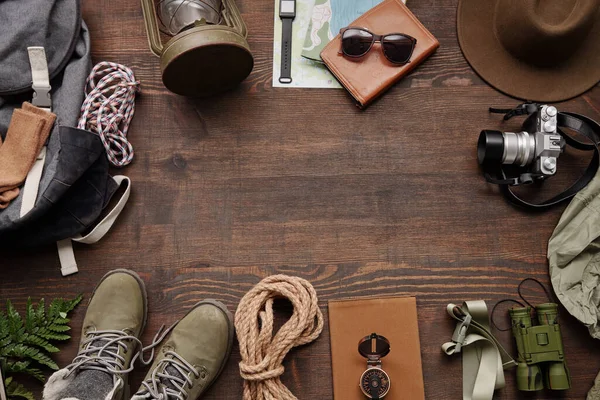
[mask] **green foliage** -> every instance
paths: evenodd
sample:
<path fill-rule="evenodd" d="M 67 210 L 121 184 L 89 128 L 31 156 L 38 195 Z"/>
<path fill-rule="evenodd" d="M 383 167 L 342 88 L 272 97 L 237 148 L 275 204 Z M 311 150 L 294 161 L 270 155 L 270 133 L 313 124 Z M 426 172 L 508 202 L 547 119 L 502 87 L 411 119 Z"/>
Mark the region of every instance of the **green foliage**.
<path fill-rule="evenodd" d="M 29 400 L 35 400 L 33 394 L 29 391 L 21 384 L 14 381 L 12 377 L 10 377 L 5 379 L 5 383 L 6 393 L 9 398 L 23 398 Z"/>
<path fill-rule="evenodd" d="M 41 382 L 45 382 L 45 377 L 41 368 L 47 367 L 53 370 L 58 370 L 57 364 L 52 360 L 51 354 L 60 351 L 51 341 L 65 341 L 71 338 L 66 332 L 70 331 L 68 315 L 82 300 L 82 294 L 72 300 L 54 299 L 46 310 L 44 298 L 40 300 L 37 307 L 33 305 L 30 297 L 27 302 L 24 320 L 20 315 L 9 300 L 7 304 L 6 313 L 0 311 L 0 367 L 4 375 L 7 394 L 10 398 L 20 398 L 28 400 L 34 400 L 32 393 L 21 384 L 13 380 L 13 374 L 24 374 L 32 376 Z"/>

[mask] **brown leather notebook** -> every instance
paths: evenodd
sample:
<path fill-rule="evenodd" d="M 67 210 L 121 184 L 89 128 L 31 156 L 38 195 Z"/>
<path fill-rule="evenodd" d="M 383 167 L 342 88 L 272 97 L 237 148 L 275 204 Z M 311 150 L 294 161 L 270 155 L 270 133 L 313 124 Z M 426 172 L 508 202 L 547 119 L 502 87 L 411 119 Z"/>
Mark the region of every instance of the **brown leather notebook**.
<path fill-rule="evenodd" d="M 353 22 L 350 26 L 363 27 L 376 34 L 404 33 L 418 39 L 409 63 L 399 66 L 394 64 L 387 60 L 382 52 L 380 43 L 375 43 L 369 52 L 365 56 L 358 58 L 350 58 L 341 54 L 341 38 L 339 34 L 321 51 L 321 57 L 329 69 L 350 93 L 361 108 L 365 107 L 428 57 L 439 47 L 439 42 L 420 22 L 400 0 L 385 0 L 367 12 Z"/>
<path fill-rule="evenodd" d="M 391 352 L 382 359 L 382 368 L 390 376 L 390 389 L 384 400 L 417 400 L 424 399 L 424 390 L 417 316 L 416 299 L 412 297 L 387 297 L 387 298 L 329 301 L 329 316 L 334 399 L 339 400 L 366 400 L 359 387 L 359 381 L 367 366 L 367 360 L 358 353 L 358 342 L 364 337 L 373 333 L 385 336 L 391 343 Z"/>

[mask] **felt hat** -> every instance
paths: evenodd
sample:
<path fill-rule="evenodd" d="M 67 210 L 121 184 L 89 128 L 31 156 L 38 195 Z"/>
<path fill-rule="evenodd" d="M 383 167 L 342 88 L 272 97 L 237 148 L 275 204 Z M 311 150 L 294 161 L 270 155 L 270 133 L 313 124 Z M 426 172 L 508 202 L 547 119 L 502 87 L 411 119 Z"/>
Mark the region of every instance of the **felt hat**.
<path fill-rule="evenodd" d="M 552 102 L 565 100 L 583 93 L 600 81 L 600 0 L 460 0 L 457 13 L 457 29 L 459 42 L 464 56 L 473 68 L 487 83 L 508 95 L 521 99 L 540 102 Z"/>

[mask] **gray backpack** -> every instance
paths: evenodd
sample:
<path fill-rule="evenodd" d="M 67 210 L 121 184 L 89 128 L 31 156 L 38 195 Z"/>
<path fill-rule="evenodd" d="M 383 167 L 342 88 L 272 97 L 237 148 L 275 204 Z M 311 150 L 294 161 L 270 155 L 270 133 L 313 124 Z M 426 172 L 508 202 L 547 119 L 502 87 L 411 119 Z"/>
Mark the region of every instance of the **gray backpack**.
<path fill-rule="evenodd" d="M 25 100 L 36 106 L 49 109 L 58 117 L 48 140 L 30 171 L 18 197 L 5 209 L 0 211 L 0 245 L 12 248 L 37 246 L 57 242 L 63 276 L 77 271 L 71 240 L 86 243 L 94 243 L 108 231 L 128 199 L 131 182 L 125 177 L 111 177 L 108 172 L 109 165 L 104 147 L 98 135 L 76 128 L 84 95 L 86 79 L 91 69 L 89 30 L 82 20 L 79 0 L 0 0 L 0 24 L 2 31 L 0 38 L 0 134 L 4 139 L 14 109 L 20 107 Z M 112 211 L 98 223 L 99 217 L 120 184 L 127 185 L 123 196 Z M 89 231 L 88 235 L 82 236 L 83 231 Z"/>

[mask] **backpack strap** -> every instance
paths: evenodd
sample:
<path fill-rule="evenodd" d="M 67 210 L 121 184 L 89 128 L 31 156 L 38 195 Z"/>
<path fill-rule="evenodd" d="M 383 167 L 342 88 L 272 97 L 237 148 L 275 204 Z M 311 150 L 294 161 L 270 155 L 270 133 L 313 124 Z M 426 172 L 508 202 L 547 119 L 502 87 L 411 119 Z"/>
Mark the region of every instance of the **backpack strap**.
<path fill-rule="evenodd" d="M 38 107 L 50 111 L 52 104 L 50 92 L 51 90 L 48 67 L 46 55 L 44 47 L 28 47 L 28 52 L 32 76 L 32 88 L 34 92 L 32 104 Z"/>
<path fill-rule="evenodd" d="M 28 52 L 32 78 L 32 88 L 34 92 L 32 100 L 33 105 L 51 112 L 52 103 L 50 93 L 51 88 L 46 55 L 43 47 L 28 47 Z M 19 216 L 23 217 L 33 209 L 37 197 L 46 157 L 46 146 L 43 146 L 26 178 L 22 192 L 22 202 Z"/>
<path fill-rule="evenodd" d="M 78 267 L 76 262 L 72 243 L 75 242 L 86 244 L 94 244 L 103 238 L 108 232 L 124 208 L 130 196 L 131 190 L 131 180 L 125 176 L 118 175 L 113 178 L 120 188 L 125 182 L 126 186 L 123 193 L 115 206 L 87 235 L 83 236 L 79 235 L 75 237 L 58 241 L 57 245 L 61 267 L 61 272 L 64 277 L 78 272 Z"/>

